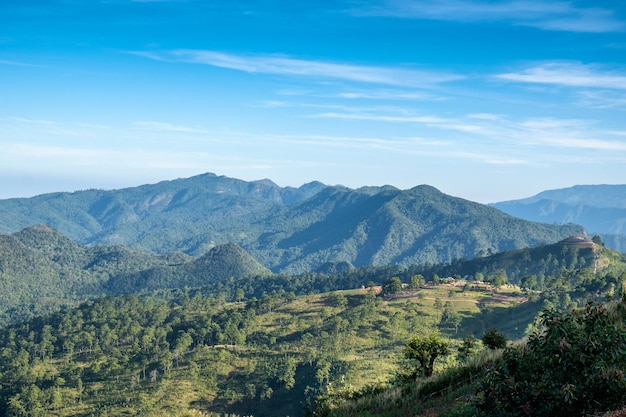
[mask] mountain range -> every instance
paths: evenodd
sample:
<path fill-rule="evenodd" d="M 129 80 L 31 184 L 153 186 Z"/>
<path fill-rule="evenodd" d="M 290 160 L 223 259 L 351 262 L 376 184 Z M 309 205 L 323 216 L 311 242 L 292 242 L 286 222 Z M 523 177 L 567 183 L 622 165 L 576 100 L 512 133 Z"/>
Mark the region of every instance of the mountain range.
<path fill-rule="evenodd" d="M 0 200 L 0 233 L 13 233 L 36 224 L 47 224 L 82 245 L 124 245 L 134 249 L 157 254 L 180 252 L 197 258 L 215 246 L 232 242 L 244 249 L 263 266 L 274 272 L 298 273 L 316 270 L 328 262 L 346 262 L 355 266 L 449 262 L 458 259 L 470 259 L 478 255 L 556 242 L 571 235 L 586 235 L 581 226 L 544 224 L 518 219 L 491 207 L 447 195 L 430 186 L 422 185 L 406 190 L 388 186 L 353 189 L 314 182 L 298 187 L 280 187 L 269 180 L 249 182 L 212 174 L 198 176 L 119 190 L 88 190 L 69 193 L 52 193 L 29 198 Z"/>
<path fill-rule="evenodd" d="M 203 293 L 235 300 L 242 297 L 261 297 L 265 294 L 283 291 L 303 294 L 361 287 L 369 282 L 382 284 L 392 276 L 401 277 L 406 283 L 415 275 L 419 274 L 431 279 L 436 275 L 447 277 L 454 276 L 476 278 L 480 273 L 486 280 L 502 275 L 511 283 L 518 284 L 534 276 L 539 287 L 546 280 L 584 269 L 595 272 L 609 273 L 620 270 L 625 261 L 619 254 L 583 238 L 569 238 L 555 244 L 513 250 L 467 260 L 458 260 L 449 264 L 425 265 L 365 267 L 357 268 L 347 262 L 325 263 L 318 271 L 295 275 L 271 273 L 242 248 L 233 243 L 215 246 L 202 256 L 194 257 L 178 252 L 162 255 L 140 251 L 123 246 L 86 246 L 78 244 L 49 226 L 36 225 L 10 235 L 0 235 L 0 326 L 69 307 L 98 297 L 123 294 L 142 294 L 165 290 L 202 289 Z"/>
<path fill-rule="evenodd" d="M 607 246 L 621 252 L 626 252 L 626 185 L 578 185 L 568 188 L 545 191 L 528 198 L 496 203 L 490 205 L 511 215 L 528 220 L 547 223 L 565 224 L 572 223 L 581 225 L 592 234 L 599 234 Z"/>

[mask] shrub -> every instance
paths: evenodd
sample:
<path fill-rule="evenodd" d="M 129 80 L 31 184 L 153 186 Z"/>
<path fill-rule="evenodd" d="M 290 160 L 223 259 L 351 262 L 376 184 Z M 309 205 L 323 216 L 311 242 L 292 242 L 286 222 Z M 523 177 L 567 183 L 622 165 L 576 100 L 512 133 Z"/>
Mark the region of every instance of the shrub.
<path fill-rule="evenodd" d="M 586 308 L 568 313 L 546 311 L 541 314 L 537 328 L 528 338 L 527 344 L 510 347 L 505 350 L 501 359 L 492 365 L 481 382 L 474 398 L 474 404 L 483 416 L 521 416 L 526 415 L 549 416 L 579 416 L 614 409 L 626 403 L 626 381 L 624 373 L 626 366 L 626 329 L 617 314 L 623 306 L 610 312 L 604 305 L 587 304 Z"/>

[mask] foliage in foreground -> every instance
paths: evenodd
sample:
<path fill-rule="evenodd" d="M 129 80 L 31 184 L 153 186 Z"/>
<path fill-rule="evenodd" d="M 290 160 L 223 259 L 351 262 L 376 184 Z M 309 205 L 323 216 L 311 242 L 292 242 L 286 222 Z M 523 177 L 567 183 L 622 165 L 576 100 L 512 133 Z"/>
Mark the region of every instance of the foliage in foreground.
<path fill-rule="evenodd" d="M 315 417 L 324 417 L 434 415 L 465 417 L 579 416 L 596 415 L 621 408 L 626 404 L 626 328 L 624 324 L 626 306 L 623 300 L 606 305 L 590 303 L 583 308 L 567 312 L 545 311 L 538 317 L 534 330 L 526 341 L 513 344 L 504 349 L 484 351 L 463 364 L 447 369 L 433 377 L 412 381 L 400 380 L 398 384 L 382 387 L 372 387 L 359 392 L 346 392 L 318 399 Z"/>
<path fill-rule="evenodd" d="M 501 360 L 490 367 L 478 387 L 474 404 L 481 414 L 487 416 L 522 416 L 527 415 L 566 416 L 584 415 L 609 410 L 626 403 L 626 329 L 623 322 L 625 304 L 621 303 L 612 309 L 599 305 L 588 304 L 585 308 L 566 313 L 547 311 L 541 315 L 537 329 L 528 338 L 528 343 L 506 349 Z"/>

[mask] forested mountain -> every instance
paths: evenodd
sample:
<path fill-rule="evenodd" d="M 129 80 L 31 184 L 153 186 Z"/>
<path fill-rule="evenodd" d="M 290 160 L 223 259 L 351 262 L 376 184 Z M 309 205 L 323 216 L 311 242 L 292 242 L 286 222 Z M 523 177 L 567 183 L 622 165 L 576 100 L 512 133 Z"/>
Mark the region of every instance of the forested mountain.
<path fill-rule="evenodd" d="M 374 192 L 329 187 L 308 200 L 288 208 L 285 212 L 268 217 L 261 223 L 266 231 L 254 246 L 245 246 L 262 264 L 268 253 L 281 258 L 266 261 L 275 269 L 283 271 L 307 271 L 313 265 L 320 265 L 328 261 L 347 261 L 356 266 L 394 264 L 415 264 L 449 262 L 455 259 L 470 258 L 487 251 L 495 252 L 556 242 L 568 236 L 585 234 L 579 226 L 557 226 L 527 222 L 507 215 L 486 206 L 446 195 L 429 186 L 418 186 L 409 190 L 381 189 Z M 284 232 L 294 224 L 297 228 L 290 233 Z"/>
<path fill-rule="evenodd" d="M 134 293 L 144 291 L 150 291 L 158 289 L 197 288 L 212 285 L 230 278 L 239 278 L 251 276 L 257 277 L 271 275 L 270 271 L 261 265 L 242 249 L 233 243 L 213 247 L 208 253 L 190 262 L 177 265 L 160 266 L 128 274 L 118 274 L 112 277 L 104 286 L 107 292 L 113 294 Z"/>
<path fill-rule="evenodd" d="M 573 223 L 582 225 L 592 234 L 599 234 L 608 246 L 621 252 L 626 252 L 626 185 L 579 185 L 569 188 L 545 191 L 529 198 L 518 200 L 495 203 L 491 205 L 513 216 L 533 221 L 562 224 Z"/>
<path fill-rule="evenodd" d="M 216 246 L 203 256 L 196 259 L 182 253 L 174 253 L 160 256 L 131 249 L 124 246 L 81 246 L 48 226 L 38 225 L 10 235 L 0 235 L 0 324 L 17 321 L 110 293 L 119 293 L 130 287 L 129 292 L 147 291 L 153 288 L 166 288 L 201 287 L 229 278 L 239 278 L 249 275 L 262 275 L 270 272 L 260 265 L 240 248 L 233 244 Z"/>
<path fill-rule="evenodd" d="M 441 276 L 475 276 L 479 273 L 482 277 L 502 275 L 508 282 L 518 285 L 532 277 L 537 282 L 542 282 L 547 277 L 558 277 L 575 271 L 588 270 L 592 272 L 604 271 L 610 266 L 626 262 L 625 257 L 611 250 L 604 248 L 602 242 L 595 243 L 590 240 L 580 237 L 570 237 L 554 244 L 531 248 L 517 249 L 486 256 L 477 257 L 471 260 L 458 260 L 449 264 L 436 265 L 431 268 L 421 268 L 424 274 L 428 275 L 437 274 Z"/>
<path fill-rule="evenodd" d="M 93 245 L 123 244 L 139 250 L 162 254 L 180 251 L 195 256 L 203 255 L 213 246 L 233 242 L 243 248 L 264 266 L 275 272 L 304 272 L 316 270 L 327 262 L 348 262 L 356 266 L 374 265 L 448 262 L 462 258 L 469 259 L 487 251 L 495 252 L 556 242 L 570 235 L 581 235 L 585 233 L 581 227 L 572 225 L 561 226 L 533 223 L 514 218 L 490 207 L 446 195 L 429 186 L 420 186 L 407 190 L 399 190 L 390 186 L 353 189 L 314 182 L 298 188 L 280 187 L 268 180 L 248 182 L 211 174 L 112 191 L 90 190 L 72 193 L 47 194 L 27 199 L 0 200 L 0 231 L 14 232 L 35 224 L 48 224 L 79 243 Z"/>
<path fill-rule="evenodd" d="M 85 246 L 77 244 L 48 226 L 34 226 L 11 235 L 0 235 L 0 325 L 24 319 L 100 296 L 114 294 L 134 294 L 166 289 L 203 288 L 205 294 L 230 300 L 236 300 L 242 297 L 260 297 L 264 294 L 282 290 L 302 294 L 357 288 L 372 282 L 383 284 L 388 277 L 397 276 L 408 282 L 413 275 L 421 274 L 429 281 L 436 275 L 441 277 L 456 276 L 489 280 L 500 275 L 513 284 L 524 284 L 535 289 L 545 289 L 558 277 L 567 280 L 573 271 L 590 270 L 591 274 L 620 269 L 626 262 L 619 254 L 583 238 L 571 238 L 552 245 L 514 250 L 468 260 L 458 260 L 450 264 L 417 264 L 406 266 L 392 265 L 375 267 L 369 266 L 356 268 L 348 262 L 331 262 L 323 264 L 318 271 L 301 274 L 273 274 L 239 246 L 233 243 L 215 246 L 204 255 L 194 258 L 182 253 L 156 255 L 119 246 Z"/>

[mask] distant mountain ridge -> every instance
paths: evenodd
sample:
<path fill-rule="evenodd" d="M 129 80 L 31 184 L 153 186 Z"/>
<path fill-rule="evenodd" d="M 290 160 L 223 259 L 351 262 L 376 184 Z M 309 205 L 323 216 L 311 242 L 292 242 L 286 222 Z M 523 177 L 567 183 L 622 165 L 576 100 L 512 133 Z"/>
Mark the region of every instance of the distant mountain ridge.
<path fill-rule="evenodd" d="M 570 235 L 585 235 L 584 229 L 574 225 L 561 226 L 533 223 L 511 217 L 493 208 L 444 194 L 425 184 L 405 191 L 389 186 L 353 189 L 314 182 L 298 187 L 280 187 L 269 180 L 247 182 L 213 174 L 204 175 L 119 190 L 90 190 L 72 193 L 53 193 L 26 199 L 0 200 L 0 232 L 9 233 L 40 223 L 47 224 L 79 243 L 89 245 L 122 245 L 159 254 L 182 252 L 194 256 L 202 255 L 215 246 L 232 242 L 243 248 L 264 266 L 275 272 L 297 273 L 315 270 L 328 262 L 347 262 L 355 266 L 447 262 L 462 258 L 471 258 L 486 251 L 495 252 L 556 242 Z"/>
<path fill-rule="evenodd" d="M 562 224 L 573 223 L 582 225 L 592 234 L 599 234 L 608 246 L 621 252 L 626 252 L 626 185 L 579 185 L 567 188 L 545 191 L 528 198 L 491 204 L 494 207 L 514 216 L 533 221 Z"/>

